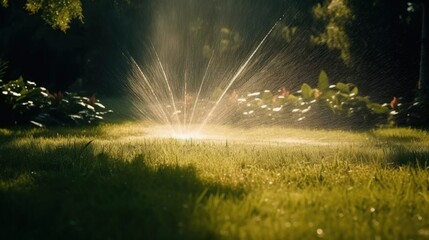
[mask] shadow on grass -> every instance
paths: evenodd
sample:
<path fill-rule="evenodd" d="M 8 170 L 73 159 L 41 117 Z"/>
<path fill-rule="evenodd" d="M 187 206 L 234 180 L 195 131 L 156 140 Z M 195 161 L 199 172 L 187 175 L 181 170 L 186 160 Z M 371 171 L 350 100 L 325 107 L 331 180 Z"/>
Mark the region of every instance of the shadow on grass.
<path fill-rule="evenodd" d="M 133 161 L 127 162 L 112 158 L 106 154 L 95 154 L 89 151 L 83 156 L 77 157 L 71 150 L 58 149 L 35 153 L 28 155 L 24 149 L 0 148 L 0 239 L 161 239 L 218 238 L 215 233 L 202 229 L 189 231 L 188 224 L 192 217 L 193 207 L 198 196 L 208 196 L 219 193 L 238 197 L 244 193 L 240 190 L 202 181 L 198 176 L 196 169 L 191 166 L 149 164 L 144 156 L 138 156 Z"/>
<path fill-rule="evenodd" d="M 393 150 L 390 159 L 392 163 L 398 166 L 404 166 L 404 165 L 421 168 L 428 168 L 429 166 L 429 150 L 421 149 L 417 150 L 405 148 L 406 147 L 397 146 L 393 148 Z"/>
<path fill-rule="evenodd" d="M 390 143 L 394 143 L 398 144 L 405 143 L 411 143 L 426 142 L 428 138 L 427 132 L 420 130 L 408 128 L 389 128 L 381 129 L 383 128 L 379 129 L 376 129 L 370 132 L 370 135 L 374 138 L 378 140 L 383 141 Z"/>
<path fill-rule="evenodd" d="M 388 161 L 396 166 L 405 166 L 405 165 L 413 167 L 425 168 L 429 167 L 429 150 L 425 147 L 428 139 L 427 133 L 419 130 L 409 129 L 380 129 L 371 132 L 370 134 L 374 139 L 378 141 L 379 146 L 389 149 Z"/>

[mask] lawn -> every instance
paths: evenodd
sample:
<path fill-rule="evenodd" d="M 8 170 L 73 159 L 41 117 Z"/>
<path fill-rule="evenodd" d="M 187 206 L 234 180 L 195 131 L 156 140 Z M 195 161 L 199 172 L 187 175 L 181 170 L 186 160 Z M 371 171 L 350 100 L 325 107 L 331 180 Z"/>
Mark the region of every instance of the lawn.
<path fill-rule="evenodd" d="M 380 129 L 363 132 L 312 130 L 273 127 L 259 128 L 233 128 L 211 125 L 204 138 L 172 139 L 162 127 L 150 127 L 145 123 L 119 123 L 89 128 L 23 129 L 0 129 L 0 239 L 319 239 L 429 239 L 429 133 L 421 130 L 405 129 Z"/>

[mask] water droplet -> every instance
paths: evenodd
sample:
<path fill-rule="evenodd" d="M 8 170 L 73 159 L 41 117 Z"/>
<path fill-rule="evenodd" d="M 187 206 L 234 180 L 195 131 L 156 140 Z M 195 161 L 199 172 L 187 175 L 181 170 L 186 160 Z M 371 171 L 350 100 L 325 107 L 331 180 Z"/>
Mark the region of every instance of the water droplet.
<path fill-rule="evenodd" d="M 260 94 L 260 92 L 256 92 L 248 94 L 248 97 L 257 96 L 261 95 Z"/>
<path fill-rule="evenodd" d="M 316 230 L 316 234 L 317 232 L 318 237 L 322 237 L 324 234 L 324 233 L 323 229 L 319 228 Z"/>
<path fill-rule="evenodd" d="M 302 109 L 302 113 L 305 113 L 311 110 L 311 106 L 309 106 L 309 107 L 303 110 Z"/>
<path fill-rule="evenodd" d="M 282 106 L 278 107 L 271 109 L 275 112 L 279 112 L 282 108 Z"/>

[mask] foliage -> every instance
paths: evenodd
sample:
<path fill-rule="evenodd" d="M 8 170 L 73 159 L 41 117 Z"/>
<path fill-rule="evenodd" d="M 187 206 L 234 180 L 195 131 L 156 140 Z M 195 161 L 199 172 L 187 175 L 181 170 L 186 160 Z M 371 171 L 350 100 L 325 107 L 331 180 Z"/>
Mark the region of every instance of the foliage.
<path fill-rule="evenodd" d="M 19 79 L 5 83 L 0 82 L 0 96 L 1 116 L 0 123 L 5 124 L 26 124 L 31 123 L 37 126 L 52 125 L 73 125 L 92 124 L 97 123 L 103 120 L 103 115 L 109 112 L 94 96 L 89 98 L 80 96 L 74 93 L 60 92 L 52 94 L 45 88 L 37 86 L 34 82 L 26 81 L 21 77 Z"/>
<path fill-rule="evenodd" d="M 72 21 L 76 19 L 82 21 L 83 21 L 82 4 L 81 0 L 27 0 L 25 5 L 25 9 L 31 14 L 40 13 L 44 21 L 49 24 L 53 29 L 59 29 L 64 32 L 69 28 Z M 8 0 L 2 0 L 2 7 L 8 7 Z"/>
<path fill-rule="evenodd" d="M 269 119 L 291 123 L 297 121 L 312 125 L 327 127 L 343 126 L 344 125 L 361 128 L 370 127 L 380 124 L 387 124 L 392 116 L 396 113 L 388 104 L 379 104 L 371 101 L 368 96 L 360 96 L 358 88 L 355 84 L 339 82 L 331 86 L 326 72 L 322 71 L 319 76 L 317 88 L 313 88 L 309 85 L 305 83 L 300 87 L 302 88 L 293 95 L 285 88 L 280 89 L 276 94 L 268 90 L 249 94 L 245 97 L 239 98 L 240 108 L 244 116 L 252 118 L 268 117 Z"/>
<path fill-rule="evenodd" d="M 335 13 L 340 13 L 341 8 L 336 12 L 327 13 L 332 1 L 312 1 L 272 0 L 263 4 L 275 6 L 282 14 L 286 8 L 292 14 L 286 14 L 278 35 L 291 44 L 285 56 L 295 59 L 299 66 L 298 70 L 305 73 L 317 74 L 315 69 L 338 69 L 341 75 L 351 77 L 347 80 L 357 83 L 361 87 L 390 85 L 385 91 L 381 91 L 376 87 L 365 89 L 365 92 L 374 91 L 371 95 L 375 97 L 377 93 L 386 94 L 378 97 L 383 98 L 401 93 L 406 89 L 411 92 L 417 81 L 418 56 L 420 31 L 420 9 L 417 4 L 414 12 L 406 12 L 406 1 L 373 0 L 369 1 L 353 0 L 343 1 L 349 9 L 351 15 L 344 26 L 339 19 L 334 25 L 340 28 L 325 28 Z M 120 66 L 122 60 L 119 56 L 124 49 L 134 52 L 142 52 L 140 38 L 150 34 L 149 29 L 153 22 L 153 1 L 134 1 L 129 5 L 120 3 L 124 1 L 86 1 L 82 3 L 85 24 L 77 24 L 64 35 L 54 31 L 48 31 L 46 25 L 34 16 L 28 16 L 23 10 L 25 1 L 11 1 L 7 10 L 1 9 L 0 13 L 2 17 L 1 48 L 4 57 L 10 61 L 13 72 L 22 74 L 44 86 L 52 86 L 52 82 L 58 81 L 54 87 L 58 89 L 63 89 L 77 78 L 82 77 L 88 83 L 98 86 L 97 80 L 109 78 L 103 69 L 110 66 Z M 244 46 L 257 40 L 256 35 L 248 34 L 252 28 L 262 32 L 269 30 L 253 23 L 268 22 L 266 18 L 243 19 L 239 11 L 248 11 L 255 2 L 264 2 L 260 0 L 238 1 L 208 1 L 192 1 L 198 11 L 202 11 L 199 16 L 188 15 L 193 18 L 200 18 L 192 29 L 205 28 L 210 21 L 216 21 L 215 14 L 222 2 L 241 2 L 244 9 L 236 8 L 237 12 L 232 21 L 238 24 L 222 24 L 214 29 L 206 29 L 212 34 L 220 35 L 219 29 L 226 27 L 235 32 L 239 32 Z M 337 54 L 327 51 L 325 42 L 314 46 L 309 43 L 310 35 L 317 38 L 323 33 L 339 46 L 345 46 L 341 40 L 343 29 L 349 41 L 351 68 L 343 69 Z M 208 45 L 204 47 L 205 55 L 211 56 L 212 50 L 219 45 Z M 202 31 L 201 43 L 209 42 L 207 32 Z M 38 61 L 42 53 L 53 61 Z M 43 7 L 34 15 L 41 16 L 43 12 Z M 25 62 L 37 61 L 39 67 Z M 271 21 L 279 14 L 269 14 Z M 357 72 L 359 76 L 358 80 L 351 80 Z M 234 46 L 233 38 L 229 37 L 230 46 Z M 313 6 L 317 2 L 323 3 L 318 7 Z M 115 10 L 115 3 L 122 7 Z M 67 71 L 65 76 L 55 77 Z M 316 9 L 323 12 L 315 14 Z M 58 65 L 65 69 L 60 71 Z M 182 4 L 172 4 L 178 6 Z"/>
<path fill-rule="evenodd" d="M 345 63 L 350 64 L 350 41 L 347 34 L 346 29 L 346 25 L 353 17 L 351 10 L 347 4 L 347 0 L 331 0 L 329 1 L 325 1 L 323 5 L 319 3 L 313 8 L 314 17 L 319 20 L 324 21 L 326 26 L 323 32 L 317 35 L 312 35 L 311 40 L 314 44 L 325 45 L 329 48 L 339 50 L 341 58 Z"/>
<path fill-rule="evenodd" d="M 241 37 L 239 32 L 230 30 L 229 28 L 224 27 L 219 30 L 219 33 L 220 37 L 219 42 L 216 42 L 215 45 L 211 46 L 209 44 L 205 44 L 202 48 L 202 54 L 205 58 L 210 59 L 213 55 L 215 51 L 220 51 L 218 52 L 222 53 L 230 51 L 233 52 L 239 49 L 243 41 L 242 37 Z M 200 31 L 200 29 L 191 26 L 191 31 L 195 31 L 194 32 L 195 35 L 197 31 Z"/>
<path fill-rule="evenodd" d="M 58 29 L 65 32 L 70 28 L 70 25 L 73 20 L 78 20 L 82 23 L 84 18 L 82 4 L 82 0 L 26 0 L 24 8 L 31 14 L 36 14 L 40 13 L 42 19 L 54 29 Z M 0 6 L 5 8 L 9 6 L 9 0 L 1 0 Z M 121 1 L 114 1 L 115 5 L 121 3 L 129 4 L 132 2 L 129 0 L 123 0 Z"/>
<path fill-rule="evenodd" d="M 291 42 L 293 38 L 296 34 L 298 27 L 296 26 L 283 26 L 281 32 L 281 34 L 284 40 L 286 40 L 286 42 Z"/>
<path fill-rule="evenodd" d="M 409 126 L 427 128 L 429 127 L 429 101 L 423 97 L 419 97 L 411 101 L 406 101 L 402 98 L 395 98 L 391 101 L 390 105 L 396 113 L 394 117 L 395 123 L 399 126 Z"/>
<path fill-rule="evenodd" d="M 81 0 L 27 0 L 26 4 L 25 9 L 32 14 L 37 14 L 35 13 L 41 12 L 41 17 L 51 26 L 55 29 L 59 29 L 64 32 L 69 28 L 72 20 L 77 19 L 83 22 L 82 5 Z"/>

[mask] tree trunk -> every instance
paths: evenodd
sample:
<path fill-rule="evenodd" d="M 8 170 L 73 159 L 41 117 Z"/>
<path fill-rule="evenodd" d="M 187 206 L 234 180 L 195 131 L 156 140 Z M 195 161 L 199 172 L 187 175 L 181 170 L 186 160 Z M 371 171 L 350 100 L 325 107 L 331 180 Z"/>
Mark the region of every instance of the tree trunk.
<path fill-rule="evenodd" d="M 428 15 L 429 13 L 428 8 L 429 4 L 424 2 L 422 4 L 423 15 L 422 13 L 422 29 L 421 54 L 420 67 L 419 82 L 419 86 L 418 86 L 421 96 L 427 101 L 429 97 L 429 63 L 428 54 L 429 54 L 428 50 L 429 38 L 428 33 L 429 35 L 429 25 L 428 21 L 429 21 Z"/>

